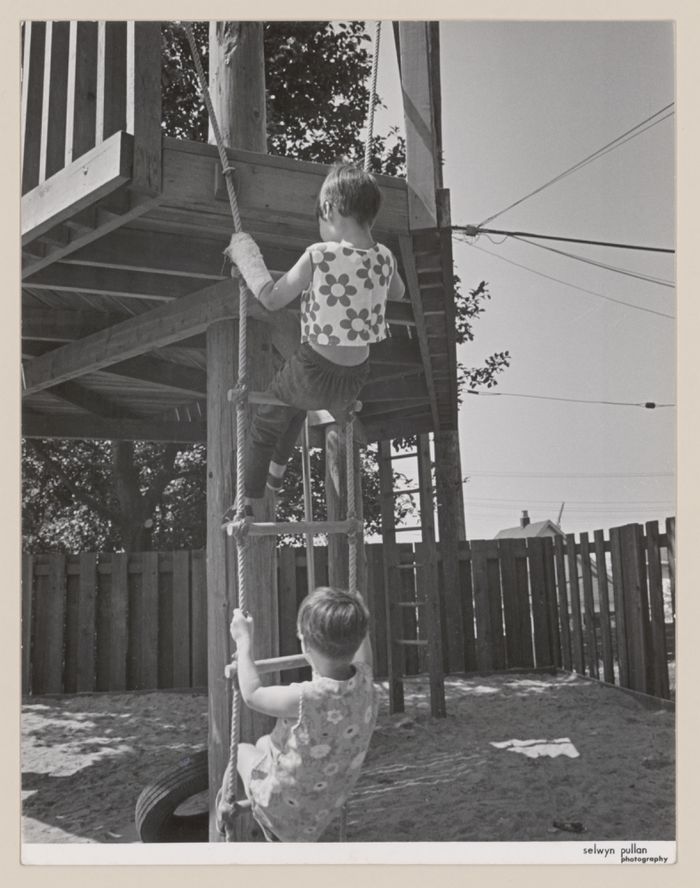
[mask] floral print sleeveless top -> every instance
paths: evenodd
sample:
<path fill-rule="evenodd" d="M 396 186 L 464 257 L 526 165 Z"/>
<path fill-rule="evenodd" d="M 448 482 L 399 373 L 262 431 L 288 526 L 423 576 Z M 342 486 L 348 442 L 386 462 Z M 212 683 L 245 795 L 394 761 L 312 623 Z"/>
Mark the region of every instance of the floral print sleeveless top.
<path fill-rule="evenodd" d="M 387 336 L 386 315 L 386 301 L 390 283 L 396 268 L 396 259 L 384 245 L 376 244 L 368 249 L 358 249 L 344 242 L 320 242 L 306 248 L 312 262 L 312 281 L 301 297 L 301 342 L 311 341 L 321 345 L 340 345 L 361 346 L 380 341 Z"/>
<path fill-rule="evenodd" d="M 376 721 L 377 699 L 373 685 L 371 668 L 366 663 L 354 663 L 355 676 L 341 682 L 314 674 L 313 680 L 293 685 L 300 688 L 300 707 L 298 720 L 278 719 L 267 744 L 267 751 L 252 771 L 249 787 L 252 812 L 261 825 L 282 842 L 313 842 L 318 839 L 346 801 L 359 775 Z"/>

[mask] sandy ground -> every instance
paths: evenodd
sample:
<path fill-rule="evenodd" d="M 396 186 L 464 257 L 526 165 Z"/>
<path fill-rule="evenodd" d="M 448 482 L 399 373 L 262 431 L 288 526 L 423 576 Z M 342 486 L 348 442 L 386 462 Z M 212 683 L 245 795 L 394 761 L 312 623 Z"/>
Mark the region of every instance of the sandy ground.
<path fill-rule="evenodd" d="M 447 719 L 430 719 L 426 680 L 418 678 L 406 682 L 406 714 L 389 716 L 386 684 L 381 686 L 382 704 L 378 725 L 359 781 L 348 808 L 348 841 L 448 841 L 669 840 L 674 838 L 674 712 L 647 708 L 630 695 L 569 675 L 520 675 L 447 678 Z M 139 841 L 133 823 L 134 806 L 141 789 L 206 741 L 206 696 L 192 692 L 164 692 L 31 698 L 24 701 L 22 720 L 23 841 L 112 843 Z M 490 744 L 510 740 L 551 740 L 568 737 L 580 756 L 530 757 Z M 554 820 L 561 824 L 579 822 L 586 831 L 576 834 L 554 826 Z"/>

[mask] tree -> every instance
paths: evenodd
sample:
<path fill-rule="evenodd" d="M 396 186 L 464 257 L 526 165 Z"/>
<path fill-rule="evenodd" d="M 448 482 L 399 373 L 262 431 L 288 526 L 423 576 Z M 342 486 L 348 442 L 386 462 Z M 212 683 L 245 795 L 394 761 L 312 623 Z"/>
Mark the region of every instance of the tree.
<path fill-rule="evenodd" d="M 24 444 L 23 532 L 25 548 L 65 550 L 200 547 L 204 545 L 206 458 L 204 446 L 179 447 L 152 443 L 35 441 Z M 365 152 L 361 137 L 370 96 L 367 86 L 371 71 L 371 41 L 362 22 L 321 22 L 267 22 L 264 27 L 269 152 L 327 163 L 344 154 L 360 163 Z M 162 61 L 163 131 L 168 136 L 207 141 L 208 122 L 183 26 L 173 21 L 162 25 Z M 373 138 L 372 168 L 393 176 L 405 172 L 405 145 L 398 131 Z M 483 311 L 488 292 L 484 284 L 457 299 L 458 342 L 472 340 L 472 323 Z M 363 455 L 362 472 L 367 530 L 379 530 L 376 454 L 369 448 Z M 303 498 L 299 456 L 290 465 L 279 509 L 280 518 L 301 518 Z M 460 368 L 460 383 L 491 386 L 510 360 L 507 351 L 488 359 L 484 368 Z M 316 496 L 315 517 L 324 517 L 323 484 L 324 454 L 313 450 L 311 462 Z M 208 22 L 195 22 L 193 29 L 205 70 L 208 62 Z M 397 499 L 397 518 L 399 522 L 415 508 L 411 496 Z"/>

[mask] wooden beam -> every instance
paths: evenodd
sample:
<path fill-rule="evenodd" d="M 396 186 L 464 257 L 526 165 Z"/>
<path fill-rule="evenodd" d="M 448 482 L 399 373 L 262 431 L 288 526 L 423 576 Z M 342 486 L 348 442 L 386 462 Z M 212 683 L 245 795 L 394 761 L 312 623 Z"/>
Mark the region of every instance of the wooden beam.
<path fill-rule="evenodd" d="M 153 197 L 158 196 L 162 189 L 161 80 L 161 52 L 160 21 L 128 21 L 127 26 L 126 67 L 126 130 L 134 136 L 134 149 L 131 187 L 141 194 Z"/>
<path fill-rule="evenodd" d="M 112 312 L 102 312 L 90 310 L 56 310 L 43 307 L 29 306 L 22 309 L 21 321 L 23 338 L 36 340 L 69 341 L 78 339 L 124 320 L 125 315 Z"/>
<path fill-rule="evenodd" d="M 123 362 L 111 365 L 108 369 L 102 371 L 105 375 L 125 378 L 141 382 L 145 385 L 167 390 L 191 397 L 204 397 L 206 393 L 206 372 L 195 368 L 185 367 L 173 362 L 145 356 L 138 356 Z"/>
<path fill-rule="evenodd" d="M 29 438 L 42 438 L 151 441 L 193 443 L 206 441 L 206 424 L 202 422 L 155 422 L 149 419 L 112 419 L 87 416 L 42 414 L 42 415 L 25 412 L 22 417 L 22 436 Z"/>
<path fill-rule="evenodd" d="M 116 189 L 129 180 L 132 161 L 133 137 L 119 131 L 22 197 L 21 212 L 22 243 L 27 244 L 55 225 L 67 219 Z"/>
<path fill-rule="evenodd" d="M 21 108 L 22 195 L 27 193 L 37 185 L 39 180 L 44 74 L 46 23 L 39 21 L 25 21 L 23 25 L 24 33 L 24 41 L 22 73 Z"/>
<path fill-rule="evenodd" d="M 66 168 L 95 146 L 95 136 L 97 77 L 97 23 L 93 21 L 83 21 L 71 20 L 69 26 L 68 75 L 64 164 Z"/>
<path fill-rule="evenodd" d="M 432 373 L 432 363 L 425 319 L 422 306 L 420 289 L 417 278 L 412 243 L 410 237 L 401 236 L 400 241 L 400 248 L 406 276 L 406 286 L 410 296 L 415 320 L 419 347 L 425 374 L 425 378 L 435 429 L 440 427 L 437 396 Z"/>
<path fill-rule="evenodd" d="M 97 116 L 96 127 L 96 138 L 98 143 L 116 132 L 126 128 L 126 91 L 123 87 L 127 80 L 127 24 L 122 21 L 99 21 L 98 26 Z"/>
<path fill-rule="evenodd" d="M 46 25 L 46 37 L 44 71 L 44 78 L 39 175 L 39 184 L 63 167 L 65 158 L 66 122 L 68 74 L 69 22 L 49 21 Z"/>
<path fill-rule="evenodd" d="M 223 250 L 227 242 L 209 237 L 196 237 L 128 228 L 122 228 L 80 249 L 74 251 L 64 261 L 68 263 L 142 272 L 155 272 L 176 276 L 196 277 L 211 280 L 222 280 L 229 276 L 224 270 Z"/>
<path fill-rule="evenodd" d="M 214 321 L 227 317 L 236 317 L 238 310 L 237 285 L 229 280 L 214 285 L 206 290 L 161 306 L 141 315 L 47 353 L 27 363 L 24 369 L 25 394 L 31 394 L 80 375 L 100 369 L 203 331 Z"/>
<path fill-rule="evenodd" d="M 87 388 L 83 385 L 73 382 L 67 382 L 53 388 L 50 392 L 52 396 L 86 411 L 99 417 L 112 419 L 131 418 L 136 418 L 128 404 L 119 404 L 110 399 Z"/>
<path fill-rule="evenodd" d="M 46 268 L 26 278 L 22 284 L 33 289 L 84 294 L 91 294 L 108 297 L 131 298 L 152 301 L 168 301 L 189 294 L 207 286 L 210 282 L 204 278 L 187 278 L 180 276 L 88 266 L 56 262 Z"/>
<path fill-rule="evenodd" d="M 428 228 L 437 226 L 437 215 L 435 193 L 440 186 L 437 171 L 440 165 L 437 136 L 435 129 L 434 87 L 432 81 L 434 77 L 434 66 L 431 62 L 431 22 L 406 21 L 399 23 L 400 43 L 400 63 L 406 137 L 407 175 L 410 228 Z"/>
<path fill-rule="evenodd" d="M 298 236 L 299 229 L 307 226 L 311 237 L 318 229 L 313 210 L 318 192 L 328 171 L 328 165 L 230 148 L 227 153 L 231 165 L 235 168 L 234 179 L 244 229 L 252 233 L 282 231 L 287 223 L 293 223 Z M 163 142 L 163 203 L 173 207 L 190 208 L 194 205 L 226 213 L 228 201 L 225 185 L 221 176 L 218 154 L 214 146 L 166 137 Z M 378 240 L 384 241 L 399 232 L 406 232 L 406 182 L 396 177 L 377 175 L 376 179 L 382 192 L 383 202 L 373 229 Z"/>

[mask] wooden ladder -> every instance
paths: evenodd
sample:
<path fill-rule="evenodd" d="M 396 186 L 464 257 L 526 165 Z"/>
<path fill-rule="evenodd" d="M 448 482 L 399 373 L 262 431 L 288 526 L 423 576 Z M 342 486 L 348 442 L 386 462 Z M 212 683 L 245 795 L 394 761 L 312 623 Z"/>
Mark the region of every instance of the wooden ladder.
<path fill-rule="evenodd" d="M 438 556 L 435 538 L 432 473 L 429 435 L 417 435 L 417 451 L 392 455 L 390 440 L 379 441 L 379 470 L 384 563 L 384 583 L 387 627 L 390 712 L 395 713 L 405 711 L 404 693 L 407 653 L 412 648 L 425 648 L 430 687 L 430 709 L 433 717 L 445 717 L 446 713 L 442 653 L 442 633 L 440 613 Z M 421 506 L 421 525 L 410 529 L 421 531 L 422 541 L 415 546 L 415 561 L 403 562 L 396 538 L 397 531 L 394 508 L 396 495 L 418 492 Z M 415 490 L 394 490 L 393 460 L 410 457 L 417 457 L 419 485 Z M 420 610 L 421 638 L 407 639 L 405 611 Z M 410 601 L 403 600 L 403 586 L 401 571 L 415 571 L 417 599 Z"/>

